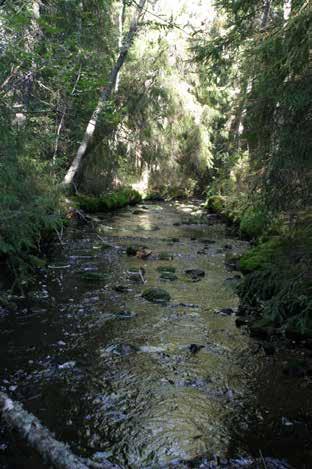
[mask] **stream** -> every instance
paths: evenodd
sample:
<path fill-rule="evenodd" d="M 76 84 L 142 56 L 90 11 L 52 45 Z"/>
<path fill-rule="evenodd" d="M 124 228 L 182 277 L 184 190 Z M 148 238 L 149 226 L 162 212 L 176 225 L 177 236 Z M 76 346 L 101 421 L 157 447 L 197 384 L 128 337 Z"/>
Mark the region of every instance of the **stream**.
<path fill-rule="evenodd" d="M 263 467 L 312 468 L 311 426 L 312 418 L 311 377 L 287 376 L 282 370 L 287 360 L 301 358 L 311 359 L 312 351 L 276 344 L 270 349 L 262 341 L 250 338 L 246 330 L 235 327 L 235 316 L 238 300 L 234 290 L 241 274 L 228 270 L 225 260 L 229 253 L 241 254 L 249 244 L 230 236 L 227 228 L 217 217 L 202 210 L 199 202 L 152 203 L 96 216 L 93 224 L 72 223 L 65 232 L 62 246 L 55 240 L 47 267 L 40 271 L 37 282 L 25 298 L 17 299 L 18 309 L 13 312 L 0 311 L 0 389 L 24 404 L 25 408 L 37 416 L 60 440 L 68 442 L 73 452 L 100 461 L 105 458 L 125 468 L 206 467 L 243 467 L 247 458 L 272 458 Z M 6 469 L 19 468 L 38 469 L 47 467 L 13 435 L 0 428 L 0 467 Z M 152 303 L 141 295 L 148 288 L 161 288 L 170 294 L 170 302 Z M 139 246 L 139 256 L 130 256 L 128 247 Z M 208 465 L 208 461 L 216 461 L 215 466 Z"/>

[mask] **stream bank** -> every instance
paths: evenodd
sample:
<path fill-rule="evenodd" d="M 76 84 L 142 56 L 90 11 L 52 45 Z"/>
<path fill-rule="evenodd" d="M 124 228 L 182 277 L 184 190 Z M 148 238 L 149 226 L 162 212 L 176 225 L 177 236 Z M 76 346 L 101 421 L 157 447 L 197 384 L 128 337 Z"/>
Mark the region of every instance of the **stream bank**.
<path fill-rule="evenodd" d="M 290 348 L 290 344 L 250 338 L 245 329 L 236 327 L 238 301 L 233 288 L 237 284 L 239 273 L 228 270 L 225 261 L 229 252 L 239 255 L 245 251 L 248 243 L 232 238 L 218 216 L 205 214 L 197 202 L 181 203 L 147 203 L 136 208 L 125 208 L 116 213 L 98 214 L 93 225 L 72 224 L 66 231 L 63 248 L 56 242 L 47 268 L 42 270 L 37 283 L 25 298 L 16 299 L 17 311 L 1 310 L 1 373 L 0 378 L 1 390 L 9 393 L 42 421 L 61 440 L 69 443 L 74 453 L 97 460 L 107 458 L 123 467 L 200 467 L 201 462 L 218 458 L 219 466 L 227 458 L 271 457 L 297 468 L 311 467 L 311 437 L 312 399 L 310 374 L 300 372 L 300 363 L 309 368 L 312 353 L 307 349 Z M 1 435 L 0 462 L 3 468 L 23 467 L 24 462 L 34 468 L 44 467 L 38 459 L 4 431 Z M 167 292 L 162 302 L 150 302 L 145 293 L 149 288 Z M 292 361 L 298 364 L 294 367 L 288 366 Z M 298 372 L 286 371 L 298 367 Z"/>

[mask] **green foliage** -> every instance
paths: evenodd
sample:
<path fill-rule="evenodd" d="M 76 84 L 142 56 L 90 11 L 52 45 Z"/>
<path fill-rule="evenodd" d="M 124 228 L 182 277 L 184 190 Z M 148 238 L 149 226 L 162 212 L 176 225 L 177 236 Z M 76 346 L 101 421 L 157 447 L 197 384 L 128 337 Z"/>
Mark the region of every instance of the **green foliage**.
<path fill-rule="evenodd" d="M 58 192 L 50 186 L 48 176 L 29 159 L 18 159 L 11 157 L 1 164 L 0 182 L 0 257 L 7 259 L 11 272 L 20 285 L 30 280 L 30 275 L 32 271 L 43 266 L 42 262 L 35 254 L 40 253 L 41 242 L 60 228 L 63 222 L 63 213 Z"/>
<path fill-rule="evenodd" d="M 103 212 L 111 211 L 122 208 L 128 205 L 134 205 L 141 202 L 142 198 L 140 194 L 136 191 L 130 188 L 124 188 L 112 193 L 105 194 L 97 196 L 93 196 L 81 194 L 74 197 L 74 201 L 77 203 L 80 208 L 90 213 Z"/>
<path fill-rule="evenodd" d="M 256 239 L 263 235 L 268 225 L 268 213 L 263 209 L 255 207 L 248 207 L 243 213 L 240 222 L 240 231 L 242 235 L 250 239 Z"/>
<path fill-rule="evenodd" d="M 1 28 L 0 101 L 0 257 L 5 259 L 13 275 L 20 285 L 29 280 L 31 272 L 43 266 L 39 256 L 41 240 L 45 239 L 61 227 L 63 215 L 62 202 L 57 186 L 70 162 L 68 156 L 74 153 L 97 100 L 100 87 L 105 84 L 117 49 L 117 30 L 113 28 L 112 8 L 113 0 L 98 0 L 90 2 L 76 2 L 60 1 L 40 2 L 40 11 L 36 11 L 36 2 L 7 1 L 0 5 Z M 111 129 L 115 113 L 107 109 L 107 128 Z M 110 47 L 112 41 L 116 46 Z"/>
<path fill-rule="evenodd" d="M 256 186 L 261 188 L 266 200 L 266 204 L 277 212 L 282 210 L 287 211 L 311 206 L 311 180 L 310 173 L 312 168 L 310 154 L 311 142 L 311 101 L 309 97 L 312 91 L 311 79 L 312 73 L 310 54 L 312 43 L 312 8 L 307 2 L 304 6 L 293 13 L 285 27 L 280 27 L 260 41 L 256 41 L 253 51 L 248 52 L 248 57 L 252 53 L 254 57 L 254 63 L 253 67 L 257 74 L 250 92 L 247 112 L 245 136 L 249 143 L 253 168 L 262 174 L 262 178 L 255 178 L 254 182 Z M 285 197 L 285 187 L 287 187 L 287 197 Z"/>
<path fill-rule="evenodd" d="M 286 240 L 272 240 L 252 250 L 242 258 L 241 264 L 249 273 L 239 287 L 239 294 L 243 303 L 251 306 L 257 310 L 270 324 L 301 333 L 312 333 L 312 281 L 311 277 L 312 251 L 311 241 L 306 240 L 302 233 L 297 232 Z"/>
<path fill-rule="evenodd" d="M 281 245 L 281 239 L 277 238 L 262 243 L 255 247 L 251 249 L 241 257 L 240 262 L 240 268 L 243 273 L 248 273 L 268 267 L 272 264 L 274 260 L 277 256 L 280 251 Z"/>
<path fill-rule="evenodd" d="M 279 0 L 275 2 L 216 0 L 217 15 L 209 31 L 194 35 L 192 46 L 201 74 L 201 83 L 206 86 L 200 93 L 201 99 L 211 104 L 219 113 L 211 129 L 212 152 L 214 159 L 214 169 L 208 190 L 208 196 L 225 195 L 225 202 L 222 213 L 239 223 L 241 233 L 245 236 L 262 242 L 245 254 L 240 261 L 241 267 L 247 275 L 240 289 L 241 302 L 256 306 L 260 314 L 273 323 L 303 330 L 312 327 L 311 246 L 312 233 L 307 234 L 312 199 L 311 118 L 312 69 L 311 64 L 312 30 L 312 3 L 304 0 L 293 1 L 289 18 L 284 16 L 284 2 Z M 274 232 L 280 238 L 271 238 Z M 221 93 L 226 88 L 227 94 Z"/>

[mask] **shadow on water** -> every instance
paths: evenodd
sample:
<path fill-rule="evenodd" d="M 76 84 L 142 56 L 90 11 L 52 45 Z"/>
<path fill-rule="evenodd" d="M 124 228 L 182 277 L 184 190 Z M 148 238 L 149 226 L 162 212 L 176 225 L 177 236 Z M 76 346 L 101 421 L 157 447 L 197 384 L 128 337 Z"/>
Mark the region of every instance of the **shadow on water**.
<path fill-rule="evenodd" d="M 64 249 L 56 245 L 47 269 L 42 271 L 37 284 L 27 301 L 21 299 L 19 309 L 1 318 L 1 365 L 0 386 L 32 412 L 60 439 L 67 441 L 77 454 L 87 455 L 100 462 L 102 458 L 108 458 L 124 467 L 137 468 L 184 466 L 181 461 L 244 456 L 268 456 L 287 459 L 295 467 L 311 467 L 310 423 L 307 416 L 311 415 L 311 383 L 307 380 L 293 380 L 282 375 L 283 362 L 293 351 L 280 349 L 274 356 L 266 356 L 261 345 L 235 327 L 235 316 L 226 313 L 237 307 L 237 299 L 231 286 L 232 273 L 227 271 L 224 263 L 226 252 L 241 253 L 246 247 L 246 243 L 227 237 L 226 227 L 211 216 L 211 221 L 195 205 L 179 204 L 144 205 L 134 214 L 132 209 L 99 217 L 96 226 L 72 226 L 67 230 Z M 0 464 L 5 468 L 22 467 L 26 458 L 33 468 L 45 467 L 2 429 L 0 436 Z M 166 289 L 172 300 L 165 304 L 150 303 L 142 298 L 142 291 L 151 287 Z M 129 244 L 153 252 L 145 259 L 126 255 Z M 187 269 L 202 269 L 205 277 L 185 274 Z M 160 270 L 169 267 L 174 275 L 162 280 Z M 215 312 L 225 308 L 225 313 Z"/>

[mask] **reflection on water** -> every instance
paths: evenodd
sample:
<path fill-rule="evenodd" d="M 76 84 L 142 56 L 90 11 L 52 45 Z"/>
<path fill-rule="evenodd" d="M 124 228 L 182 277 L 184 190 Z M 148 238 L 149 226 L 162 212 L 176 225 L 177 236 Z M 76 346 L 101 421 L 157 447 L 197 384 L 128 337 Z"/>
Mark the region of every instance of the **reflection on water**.
<path fill-rule="evenodd" d="M 243 242 L 227 238 L 225 225 L 198 221 L 201 211 L 191 205 L 150 204 L 134 215 L 132 209 L 100 217 L 96 228 L 89 226 L 74 226 L 68 229 L 63 250 L 56 244 L 53 256 L 27 301 L 22 301 L 18 311 L 1 320 L 1 377 L 3 388 L 39 417 L 59 438 L 69 442 L 75 452 L 93 457 L 108 457 L 122 466 L 131 468 L 164 467 L 171 463 L 205 457 L 242 455 L 251 452 L 250 440 L 255 447 L 256 456 L 261 444 L 249 431 L 257 414 L 256 379 L 266 370 L 268 380 L 273 369 L 262 354 L 254 354 L 258 347 L 236 327 L 234 316 L 217 314 L 216 310 L 237 307 L 237 301 L 232 288 L 225 280 L 233 275 L 224 267 L 225 245 L 237 254 L 246 247 Z M 171 301 L 164 305 L 149 303 L 141 297 L 143 290 L 150 287 L 161 287 L 170 293 Z M 126 248 L 133 244 L 146 247 L 153 252 L 147 260 L 126 256 Z M 176 267 L 177 281 L 160 280 L 159 266 Z M 206 276 L 195 282 L 184 273 L 189 268 L 203 269 Z M 140 279 L 128 276 L 127 271 L 144 268 L 145 285 Z M 158 260 L 161 252 L 173 254 L 173 260 Z M 285 456 L 282 452 L 272 453 L 272 445 L 267 444 L 268 455 Z M 86 272 L 100 275 L 81 275 Z M 265 441 L 268 429 L 261 438 Z M 102 240 L 109 245 L 101 247 Z"/>

